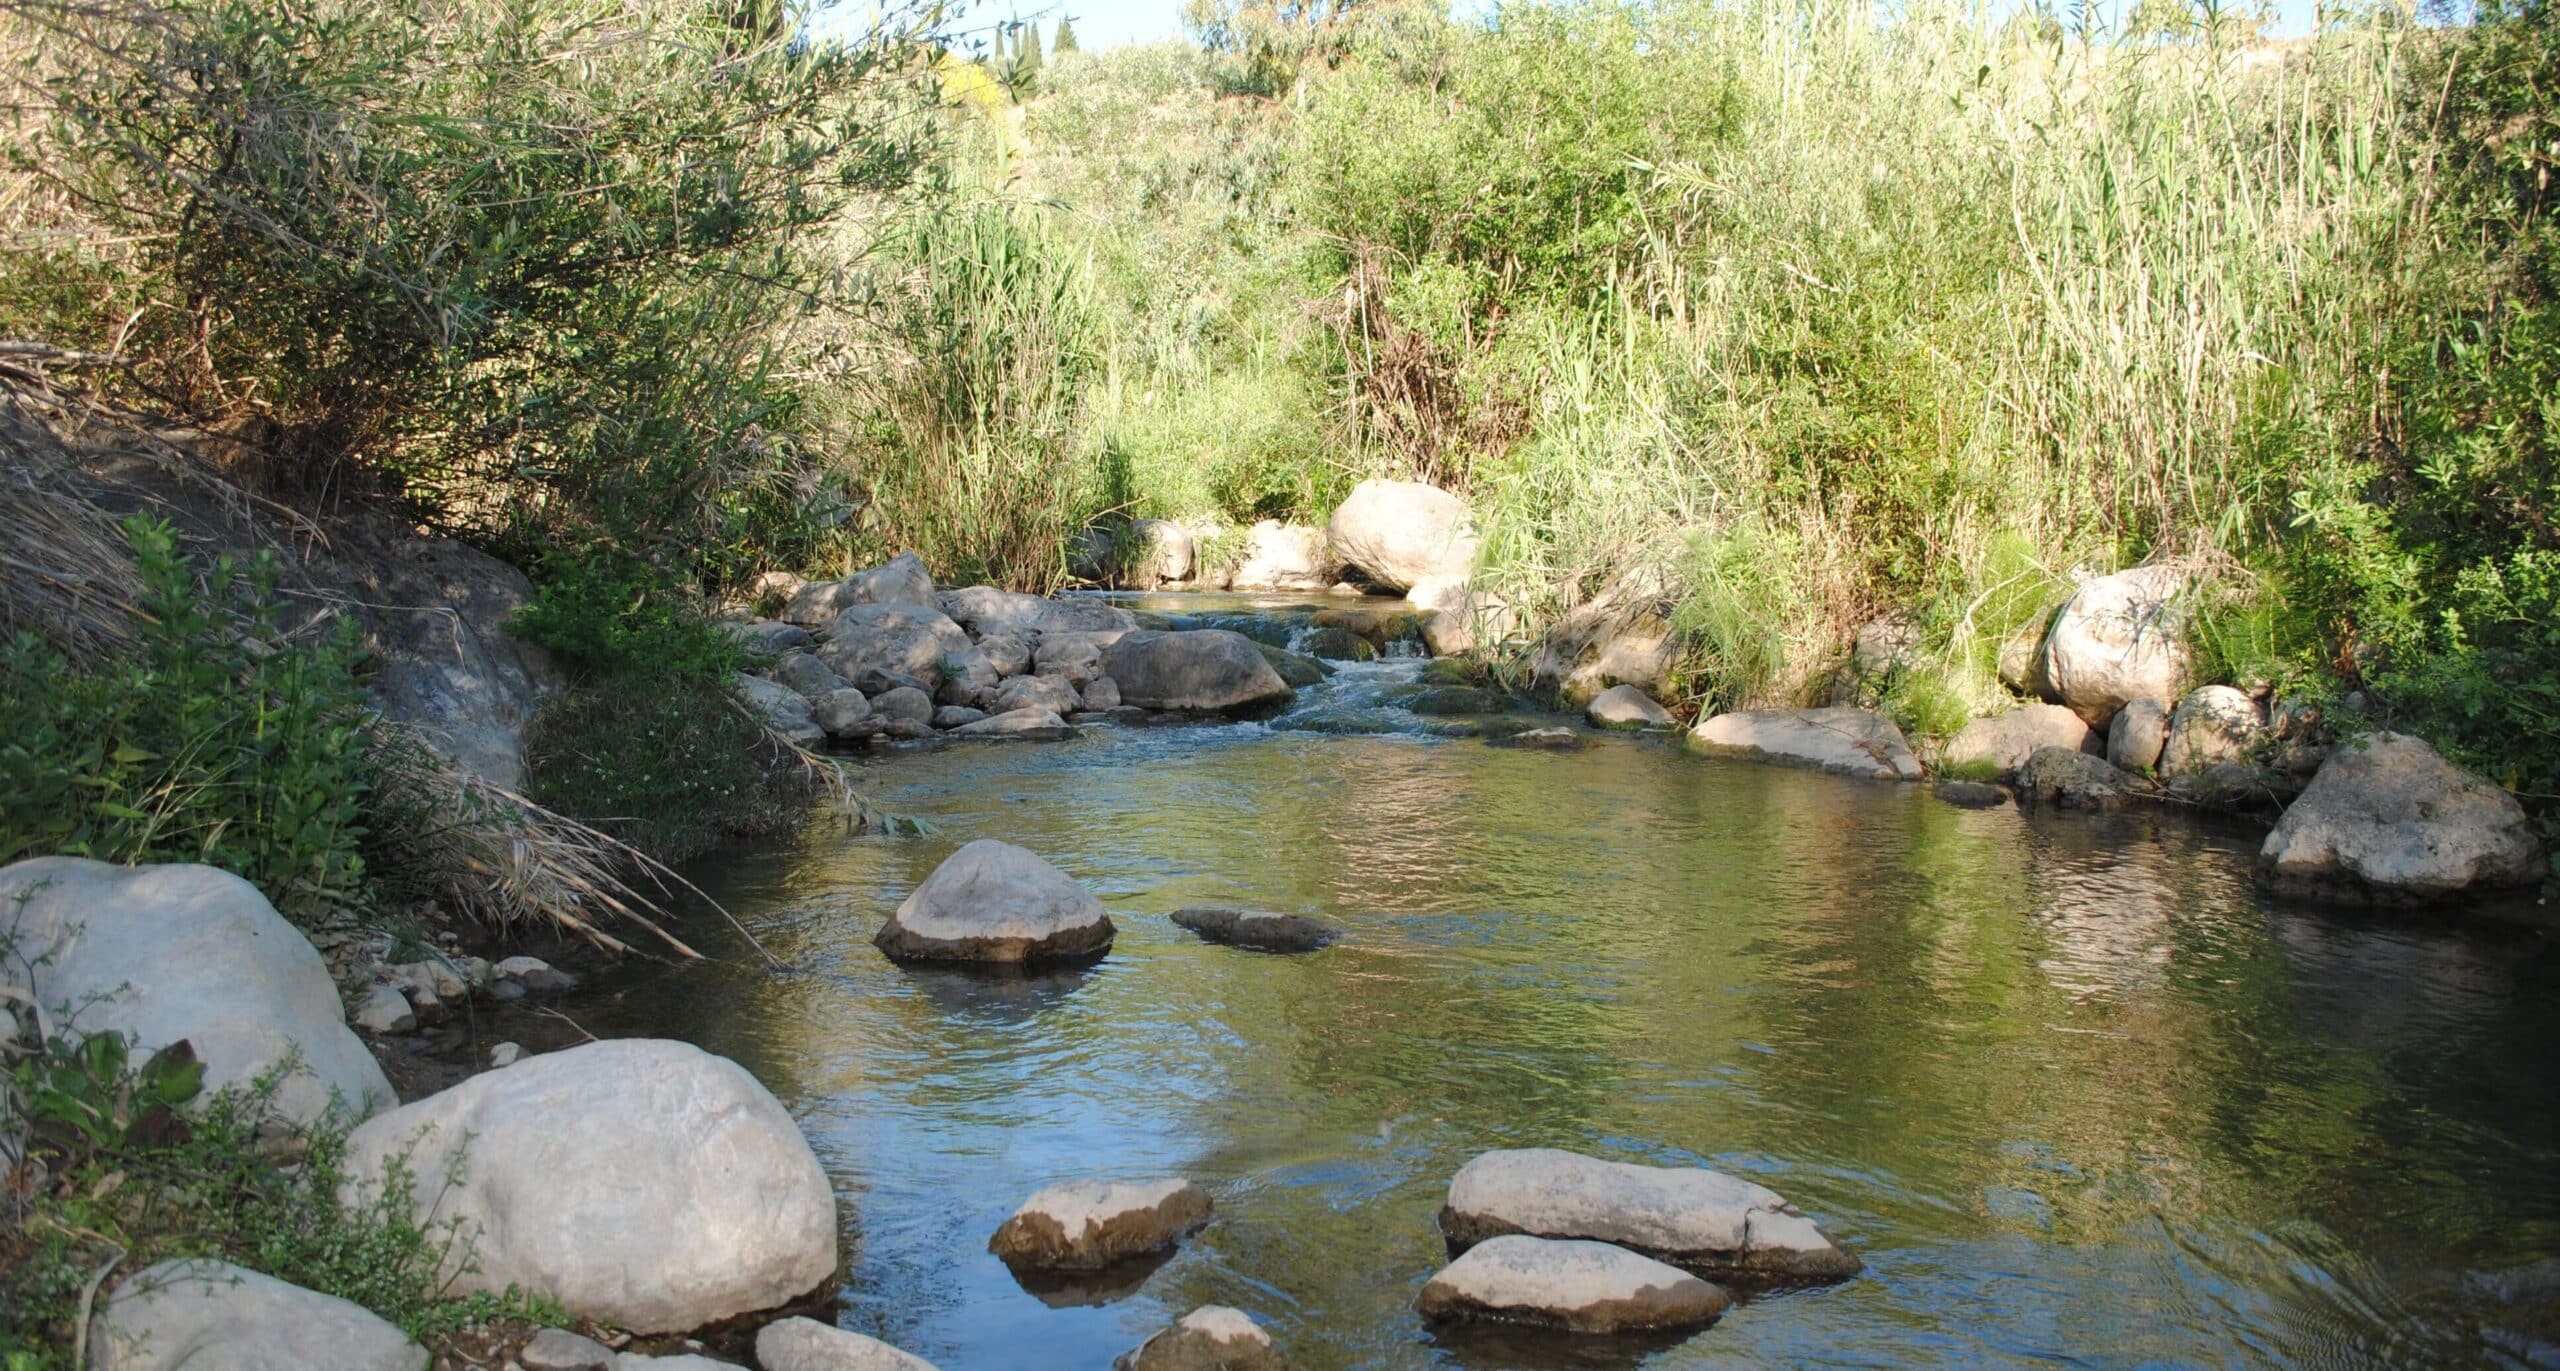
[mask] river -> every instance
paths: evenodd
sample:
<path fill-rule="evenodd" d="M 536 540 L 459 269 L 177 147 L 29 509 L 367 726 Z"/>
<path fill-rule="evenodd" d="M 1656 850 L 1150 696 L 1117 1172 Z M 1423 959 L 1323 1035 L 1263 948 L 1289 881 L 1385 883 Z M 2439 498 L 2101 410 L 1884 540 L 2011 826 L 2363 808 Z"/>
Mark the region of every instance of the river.
<path fill-rule="evenodd" d="M 1598 738 L 1580 752 L 1523 751 L 1450 736 L 1376 698 L 1420 663 L 1351 665 L 1267 723 L 1094 728 L 1064 743 L 954 745 L 861 760 L 856 780 L 878 807 L 925 821 L 925 838 L 852 837 L 830 824 L 694 873 L 794 970 L 773 975 L 733 944 L 713 967 L 627 966 L 571 1007 L 597 1033 L 679 1036 L 744 1062 L 792 1108 L 838 1186 L 848 1254 L 840 1320 L 955 1370 L 1099 1366 L 1199 1303 L 1241 1306 L 1303 1367 L 2560 1366 L 2560 962 L 2547 939 L 2510 929 L 2269 905 L 2248 881 L 2256 834 L 2151 812 L 2102 817 L 1957 810 L 1925 790 L 1689 756 L 1668 739 Z M 1444 1256 L 1433 1221 L 1451 1173 L 1481 1149 L 1549 1145 L 1648 1163 L 1713 1166 L 1780 1190 L 1867 1264 L 1844 1285 L 1752 1297 L 1705 1333 L 1637 1345 L 1432 1331 L 1411 1305 Z M 1023 980 L 894 966 L 869 941 L 890 908 L 958 844 L 982 836 L 1027 846 L 1094 889 L 1120 928 L 1101 963 Z M 1021 1198 L 1056 1180 L 1165 1175 L 1197 1179 L 1216 1199 L 1215 1221 L 1129 1291 L 1026 1292 L 984 1246 Z M 1348 927 L 1338 948 L 1287 958 L 1201 944 L 1165 917 L 1198 902 L 1310 912 Z"/>

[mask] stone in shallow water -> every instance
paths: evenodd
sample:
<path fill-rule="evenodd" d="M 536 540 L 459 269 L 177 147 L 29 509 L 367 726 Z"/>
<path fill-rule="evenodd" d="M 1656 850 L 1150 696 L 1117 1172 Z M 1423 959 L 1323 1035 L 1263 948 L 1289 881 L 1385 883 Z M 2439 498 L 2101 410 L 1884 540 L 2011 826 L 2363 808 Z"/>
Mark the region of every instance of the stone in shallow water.
<path fill-rule="evenodd" d="M 1192 1311 L 1113 1362 L 1113 1371 L 1294 1371 L 1294 1365 L 1274 1348 L 1268 1335 L 1244 1312 L 1227 1306 L 1205 1305 Z"/>
<path fill-rule="evenodd" d="M 1212 1209 L 1208 1195 L 1194 1184 L 1177 1178 L 1148 1181 L 1077 1181 L 1049 1187 L 1032 1195 L 992 1236 L 988 1249 L 1010 1265 L 1044 1269 L 1092 1270 L 1170 1247 L 1206 1222 Z"/>
<path fill-rule="evenodd" d="M 1116 930 L 1098 900 L 1063 872 L 1026 850 L 992 839 L 979 839 L 959 848 L 910 894 L 879 933 L 874 942 L 892 957 L 922 960 L 956 960 L 1007 963 L 1099 956 L 1109 949 Z M 975 730 L 1006 716 L 969 726 Z"/>
<path fill-rule="evenodd" d="M 754 1345 L 756 1362 L 765 1371 L 934 1371 L 932 1364 L 880 1341 L 801 1317 L 792 1317 L 768 1325 L 758 1332 Z"/>
<path fill-rule="evenodd" d="M 2336 748 L 2264 841 L 2257 864 L 2260 877 L 2282 894 L 2379 904 L 2417 904 L 2479 896 L 2533 885 L 2548 871 L 2546 853 L 2531 820 L 2512 794 L 2453 765 L 2416 737 L 2384 732 Z"/>
<path fill-rule="evenodd" d="M 1490 1239 L 1468 1250 L 1431 1279 L 1416 1302 L 1426 1320 L 1472 1319 L 1599 1334 L 1670 1331 L 1703 1327 L 1718 1319 L 1732 1301 L 1724 1290 L 1687 1272 L 1618 1246 L 1593 1241 L 1548 1239 L 1515 1234 Z"/>
<path fill-rule="evenodd" d="M 1855 1274 L 1862 1266 L 1780 1196 L 1761 1186 L 1702 1168 L 1668 1168 L 1613 1162 L 1553 1148 L 1487 1151 L 1469 1162 L 1452 1181 L 1439 1224 L 1452 1247 L 1462 1249 L 1504 1234 L 1597 1240 L 1622 1246 L 1704 1275 L 1768 1280 L 1835 1279 Z"/>
<path fill-rule="evenodd" d="M 1996 779 L 2010 779 L 2035 751 L 2045 746 L 2088 751 L 2093 736 L 2089 727 L 2074 711 L 2059 705 L 2031 704 L 1997 715 L 1972 720 L 1950 739 L 1939 762 L 1946 769 L 1974 766 L 1986 767 Z"/>
<path fill-rule="evenodd" d="M 2018 771 L 2017 788 L 2021 799 L 2068 809 L 2107 811 L 2121 809 L 2140 793 L 2135 779 L 2103 759 L 2077 750 L 2042 748 L 2033 753 Z"/>
<path fill-rule="evenodd" d="M 1662 729 L 1672 727 L 1675 721 L 1672 714 L 1634 685 L 1620 684 L 1605 689 L 1586 706 L 1585 715 L 1594 726 L 1624 729 Z"/>
<path fill-rule="evenodd" d="M 1270 952 L 1290 953 L 1318 950 L 1340 939 L 1340 929 L 1323 921 L 1300 915 L 1220 907 L 1191 907 L 1174 912 L 1171 921 L 1210 942 Z"/>
<path fill-rule="evenodd" d="M 1292 699 L 1292 689 L 1249 638 L 1220 629 L 1164 633 L 1138 631 L 1117 639 L 1102 656 L 1102 672 L 1117 682 L 1123 701 L 1149 708 L 1214 711 L 1259 711 L 1278 707 Z"/>
<path fill-rule="evenodd" d="M 1887 780 L 1918 780 L 1925 772 L 1896 725 L 1874 712 L 1850 707 L 1826 707 L 1800 710 L 1746 710 L 1717 715 L 1699 724 L 1689 737 L 1692 748 L 1713 755 L 1734 755 L 1811 767 L 1836 774 Z"/>
<path fill-rule="evenodd" d="M 1499 735 L 1490 739 L 1493 745 L 1526 749 L 1556 751 L 1577 750 L 1585 746 L 1585 740 L 1569 728 L 1559 727 L 1535 727 Z"/>

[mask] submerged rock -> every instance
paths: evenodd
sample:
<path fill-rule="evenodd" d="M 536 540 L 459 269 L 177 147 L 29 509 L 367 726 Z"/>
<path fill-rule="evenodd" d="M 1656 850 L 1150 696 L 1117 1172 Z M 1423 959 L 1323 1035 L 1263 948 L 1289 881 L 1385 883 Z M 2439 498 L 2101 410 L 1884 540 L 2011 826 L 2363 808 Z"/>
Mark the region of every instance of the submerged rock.
<path fill-rule="evenodd" d="M 758 1332 L 754 1344 L 756 1364 L 764 1371 L 936 1371 L 932 1364 L 881 1341 L 802 1317 L 791 1317 L 769 1324 Z"/>
<path fill-rule="evenodd" d="M 1362 481 L 1334 511 L 1327 526 L 1327 539 L 1332 555 L 1383 588 L 1401 592 L 1429 579 L 1464 581 L 1471 573 L 1479 546 L 1467 506 L 1458 496 L 1424 483 L 1374 479 Z"/>
<path fill-rule="evenodd" d="M 1579 750 L 1586 745 L 1585 740 L 1569 728 L 1551 726 L 1530 728 L 1500 735 L 1489 740 L 1494 746 L 1547 751 Z"/>
<path fill-rule="evenodd" d="M 1256 641 L 1255 648 L 1286 684 L 1293 688 L 1304 688 L 1318 684 L 1334 671 L 1319 659 Z"/>
<path fill-rule="evenodd" d="M 1585 709 L 1586 718 L 1595 726 L 1617 729 L 1667 729 L 1674 725 L 1675 719 L 1664 707 L 1633 685 L 1619 684 L 1608 688 L 1592 699 Z"/>
<path fill-rule="evenodd" d="M 1613 1243 L 1706 1276 L 1763 1280 L 1833 1280 L 1856 1274 L 1862 1265 L 1773 1190 L 1704 1168 L 1665 1168 L 1613 1162 L 1552 1148 L 1490 1151 L 1473 1159 L 1454 1177 L 1439 1220 L 1444 1236 L 1456 1250 L 1512 1233 Z"/>
<path fill-rule="evenodd" d="M 979 839 L 957 850 L 908 896 L 874 940 L 891 957 L 918 960 L 955 960 L 1011 963 L 1099 956 L 1108 951 L 1116 930 L 1098 900 L 1054 866 L 1026 850 L 992 839 Z"/>
<path fill-rule="evenodd" d="M 1445 685 L 1425 688 L 1406 698 L 1405 707 L 1414 714 L 1432 717 L 1478 714 L 1496 714 L 1506 712 L 1512 703 L 1510 697 L 1500 691 L 1471 686 Z"/>
<path fill-rule="evenodd" d="M 788 1302 L 824 1282 L 836 1266 L 837 1217 L 830 1183 L 788 1113 L 743 1067 L 680 1042 L 638 1039 L 590 1043 L 525 1059 L 373 1119 L 348 1136 L 344 1202 L 361 1205 L 381 1193 L 395 1164 L 413 1178 L 419 1215 L 474 1235 L 447 1254 L 443 1273 L 455 1293 L 502 1292 L 512 1285 L 556 1300 L 571 1312 L 646 1333 L 682 1331 Z"/>
<path fill-rule="evenodd" d="M 2264 841 L 2258 861 L 2260 878 L 2282 894 L 2377 904 L 2423 904 L 2474 897 L 2532 886 L 2547 874 L 2547 856 L 2532 822 L 2512 794 L 2453 765 L 2419 738 L 2384 732 L 2337 747 Z"/>
<path fill-rule="evenodd" d="M 2154 564 L 2095 578 L 2082 585 L 2056 616 L 2044 643 L 2043 674 L 2050 694 L 2096 728 L 2105 728 L 2117 711 L 2135 699 L 2177 700 L 2185 691 L 2191 666 L 2183 601 L 2191 581 L 2188 572 L 2175 566 Z"/>
<path fill-rule="evenodd" d="M 1978 809 L 1996 808 L 2008 802 L 2008 793 L 1999 786 L 1967 781 L 1941 781 L 1932 788 L 1936 797 L 1959 808 Z"/>
<path fill-rule="evenodd" d="M 1210 942 L 1278 953 L 1306 952 L 1323 948 L 1340 939 L 1341 931 L 1334 925 L 1302 915 L 1218 907 L 1190 907 L 1173 912 L 1171 921 Z"/>
<path fill-rule="evenodd" d="M 1294 693 L 1251 640 L 1223 629 L 1166 632 L 1140 631 L 1123 635 L 1103 654 L 1103 671 L 1117 683 L 1124 702 L 1152 709 L 1228 712 L 1264 709 L 1287 703 Z"/>
<path fill-rule="evenodd" d="M 326 1367 L 334 1371 L 421 1371 L 428 1359 L 424 1350 L 398 1327 L 351 1302 L 220 1261 L 195 1259 L 162 1262 L 130 1276 L 107 1301 L 90 1334 L 91 1366 L 97 1371 L 266 1371 Z"/>
<path fill-rule="evenodd" d="M 1206 1223 L 1212 1209 L 1208 1195 L 1196 1185 L 1178 1178 L 1147 1181 L 1079 1181 L 1048 1187 L 1032 1195 L 992 1236 L 988 1249 L 1010 1265 L 1040 1269 L 1092 1270 L 1170 1247 Z"/>
<path fill-rule="evenodd" d="M 1926 773 L 1896 726 L 1880 715 L 1866 710 L 1839 706 L 1800 710 L 1748 710 L 1717 715 L 1700 723 L 1688 738 L 1691 748 L 1713 755 L 1734 755 L 1807 766 L 1836 774 L 1887 780 L 1918 780 Z"/>
<path fill-rule="evenodd" d="M 1697 1329 L 1714 1323 L 1732 1303 L 1729 1294 L 1690 1273 L 1608 1243 L 1512 1235 L 1487 1240 L 1453 1261 L 1426 1284 L 1417 1301 L 1418 1311 L 1429 1320 L 1467 1319 L 1551 1328 L 1589 1335 Z"/>
<path fill-rule="evenodd" d="M 125 867 L 74 857 L 43 857 L 0 867 L 0 930 L 10 935 L 12 976 L 57 1023 L 127 1035 L 140 1058 L 184 1040 L 204 1065 L 207 1094 L 280 1072 L 274 1107 L 289 1120 L 309 1124 L 329 1113 L 334 1095 L 356 1118 L 397 1102 L 392 1087 L 370 1051 L 348 1026 L 339 992 L 318 952 L 248 881 L 207 865 L 175 864 Z"/>
<path fill-rule="evenodd" d="M 2012 778 L 2033 752 L 2047 746 L 2087 751 L 2092 735 L 2089 725 L 2075 712 L 2060 705 L 2032 704 L 1998 715 L 1972 720 L 1949 740 L 1940 763 L 1947 770 L 1976 766 L 1987 767 L 1995 780 Z"/>
<path fill-rule="evenodd" d="M 1135 1349 L 1114 1360 L 1113 1371 L 1295 1371 L 1295 1365 L 1277 1351 L 1266 1332 L 1242 1311 L 1225 1306 L 1205 1305 L 1191 1311 Z"/>

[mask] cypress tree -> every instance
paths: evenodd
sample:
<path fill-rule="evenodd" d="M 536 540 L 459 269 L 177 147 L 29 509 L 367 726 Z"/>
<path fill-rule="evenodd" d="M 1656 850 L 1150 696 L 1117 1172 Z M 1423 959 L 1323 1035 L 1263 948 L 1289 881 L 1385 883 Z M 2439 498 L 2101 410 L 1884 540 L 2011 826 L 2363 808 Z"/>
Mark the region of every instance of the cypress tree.
<path fill-rule="evenodd" d="M 1071 19 L 1062 17 L 1058 25 L 1051 49 L 1052 56 L 1080 50 L 1071 23 Z"/>

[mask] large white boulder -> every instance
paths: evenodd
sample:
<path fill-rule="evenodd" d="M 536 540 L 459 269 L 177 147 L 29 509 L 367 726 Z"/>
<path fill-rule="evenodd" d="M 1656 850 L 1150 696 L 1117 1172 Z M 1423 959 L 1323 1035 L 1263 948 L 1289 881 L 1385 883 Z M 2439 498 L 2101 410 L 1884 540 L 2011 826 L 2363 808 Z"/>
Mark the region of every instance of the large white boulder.
<path fill-rule="evenodd" d="M 1027 850 L 993 839 L 978 839 L 958 849 L 904 900 L 874 940 L 891 957 L 918 960 L 960 960 L 1007 963 L 1098 956 L 1107 951 L 1117 931 L 1098 900 L 1066 874 Z"/>
<path fill-rule="evenodd" d="M 1514 1235 L 1494 1238 L 1470 1249 L 1427 1282 L 1416 1302 L 1419 1312 L 1429 1320 L 1466 1319 L 1541 1327 L 1590 1334 L 1665 1332 L 1697 1328 L 1713 1323 L 1732 1304 L 1728 1293 L 1693 1274 L 1607 1243 Z"/>
<path fill-rule="evenodd" d="M 2285 894 L 2379 904 L 2420 904 L 2462 899 L 2533 885 L 2547 872 L 2547 857 L 2533 823 L 2510 792 L 2449 763 L 2419 738 L 2384 732 L 2337 747 L 2266 838 L 2258 858 L 2261 877 Z"/>
<path fill-rule="evenodd" d="M 875 1339 L 799 1316 L 772 1322 L 759 1331 L 754 1342 L 755 1360 L 762 1371 L 936 1371 L 931 1363 Z"/>
<path fill-rule="evenodd" d="M 1841 775 L 1890 780 L 1918 780 L 1926 773 L 1897 726 L 1873 711 L 1841 706 L 1797 710 L 1773 709 L 1728 712 L 1702 721 L 1689 736 L 1690 747 L 1710 755 L 1738 756 L 1811 767 Z"/>
<path fill-rule="evenodd" d="M 1078 1181 L 1048 1187 L 1030 1196 L 990 1239 L 989 1250 L 1012 1266 L 1052 1270 L 1092 1270 L 1170 1247 L 1208 1221 L 1212 1201 L 1199 1186 L 1178 1178 L 1146 1181 Z"/>
<path fill-rule="evenodd" d="M 1972 720 L 1949 740 L 1942 756 L 1942 769 L 1986 765 L 2000 780 L 2012 777 L 2035 751 L 2046 746 L 2086 751 L 2093 737 L 2090 727 L 2076 712 L 2059 705 L 2031 704 L 1998 715 Z"/>
<path fill-rule="evenodd" d="M 96 1316 L 89 1339 L 93 1371 L 297 1371 L 325 1367 L 335 1371 L 419 1371 L 429 1363 L 427 1353 L 397 1326 L 353 1303 L 218 1260 L 188 1259 L 161 1262 L 127 1278 Z"/>
<path fill-rule="evenodd" d="M 2056 616 L 2044 643 L 2043 682 L 2051 697 L 2072 708 L 2094 728 L 2104 728 L 2119 709 L 2134 699 L 2176 700 L 2186 691 L 2191 667 L 2184 602 L 2191 580 L 2184 568 L 2156 563 L 2096 578 L 2083 584 Z"/>
<path fill-rule="evenodd" d="M 510 1285 L 556 1300 L 571 1312 L 646 1333 L 682 1331 L 788 1302 L 824 1282 L 835 1270 L 837 1229 L 832 1190 L 813 1153 L 781 1103 L 739 1065 L 681 1042 L 635 1039 L 591 1043 L 523 1060 L 375 1118 L 348 1137 L 346 1202 L 365 1202 L 389 1183 L 389 1166 L 405 1167 L 422 1221 L 453 1226 L 471 1241 L 449 1254 L 445 1273 L 457 1293 L 503 1291 Z"/>
<path fill-rule="evenodd" d="M 1247 559 L 1233 571 L 1229 586 L 1238 591 L 1311 590 L 1327 588 L 1332 579 L 1325 555 L 1326 537 L 1322 530 L 1300 525 L 1285 525 L 1273 520 L 1262 520 L 1249 529 Z"/>
<path fill-rule="evenodd" d="M 356 1118 L 396 1103 L 396 1094 L 373 1056 L 347 1025 L 339 993 L 319 953 L 248 881 L 213 867 L 189 864 L 125 867 L 79 858 L 46 856 L 0 868 L 0 926 L 16 943 L 0 977 L 17 979 L 58 1025 L 123 1033 L 147 1054 L 185 1039 L 206 1068 L 207 1090 L 244 1085 L 294 1062 L 279 1084 L 273 1105 L 287 1118 L 310 1123 L 328 1112 L 335 1096 Z"/>
<path fill-rule="evenodd" d="M 1294 693 L 1251 639 L 1227 630 L 1192 630 L 1184 631 L 1142 631 L 1125 634 L 1104 651 L 1101 671 L 1116 682 L 1123 703 L 1156 710 L 1243 711 L 1277 706 L 1292 699 Z"/>
<path fill-rule="evenodd" d="M 1430 579 L 1463 582 L 1471 573 L 1479 546 L 1466 503 L 1454 494 L 1423 483 L 1374 479 L 1361 482 L 1333 513 L 1326 529 L 1331 555 L 1381 587 L 1403 592 Z"/>
<path fill-rule="evenodd" d="M 1439 1224 L 1452 1246 L 1462 1248 L 1509 1233 L 1609 1242 L 1709 1276 L 1773 1280 L 1839 1279 L 1856 1273 L 1862 1265 L 1779 1195 L 1759 1185 L 1703 1168 L 1668 1168 L 1613 1162 L 1553 1148 L 1487 1151 L 1467 1163 L 1452 1181 Z"/>

